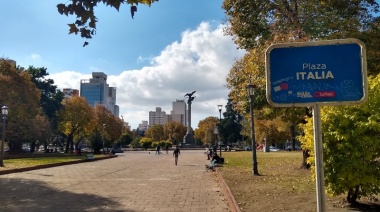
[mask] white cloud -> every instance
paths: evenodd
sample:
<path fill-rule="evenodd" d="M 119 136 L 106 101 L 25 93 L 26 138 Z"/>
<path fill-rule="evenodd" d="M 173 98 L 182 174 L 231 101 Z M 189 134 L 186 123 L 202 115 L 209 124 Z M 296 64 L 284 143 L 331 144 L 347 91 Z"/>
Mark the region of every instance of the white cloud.
<path fill-rule="evenodd" d="M 142 120 L 148 120 L 148 115 L 149 111 L 155 111 L 155 107 L 161 107 L 166 113 L 170 113 L 172 102 L 178 99 L 184 99 L 184 95 L 189 92 L 196 90 L 195 99 L 192 104 L 192 127 L 196 128 L 199 121 L 209 116 L 220 116 L 216 105 L 227 103 L 228 91 L 225 87 L 225 78 L 235 60 L 241 58 L 246 51 L 238 50 L 231 37 L 223 35 L 223 24 L 213 29 L 209 23 L 203 22 L 196 29 L 183 31 L 181 41 L 176 41 L 169 45 L 157 56 L 151 58 L 151 66 L 146 66 L 139 70 L 126 70 L 117 75 L 109 75 L 107 81 L 110 86 L 117 88 L 117 103 L 120 107 L 120 114 L 124 116 L 124 120 L 130 123 L 131 127 L 135 129 Z M 72 71 L 69 71 L 51 75 L 56 84 L 59 88 L 68 87 L 79 89 L 80 79 L 89 79 L 91 75 L 85 75 Z M 143 58 L 137 58 L 138 61 Z"/>
<path fill-rule="evenodd" d="M 41 56 L 39 54 L 35 53 L 33 53 L 33 55 L 32 53 L 30 57 L 35 60 L 37 60 L 41 58 Z"/>

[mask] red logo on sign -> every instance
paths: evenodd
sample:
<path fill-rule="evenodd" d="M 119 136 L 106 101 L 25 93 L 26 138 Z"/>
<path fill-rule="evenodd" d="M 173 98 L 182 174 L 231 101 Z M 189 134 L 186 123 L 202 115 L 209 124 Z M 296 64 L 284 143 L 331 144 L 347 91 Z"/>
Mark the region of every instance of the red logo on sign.
<path fill-rule="evenodd" d="M 315 97 L 313 98 L 332 98 L 336 97 L 336 92 L 334 91 L 317 91 L 319 92 L 314 92 L 313 96 Z"/>
<path fill-rule="evenodd" d="M 288 84 L 286 83 L 281 83 L 280 86 L 281 90 L 287 90 L 288 88 Z"/>

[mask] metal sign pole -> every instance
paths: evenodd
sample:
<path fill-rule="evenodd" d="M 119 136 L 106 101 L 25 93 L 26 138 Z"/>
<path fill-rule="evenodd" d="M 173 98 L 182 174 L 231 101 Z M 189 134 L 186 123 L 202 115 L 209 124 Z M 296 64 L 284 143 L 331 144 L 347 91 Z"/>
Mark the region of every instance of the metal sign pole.
<path fill-rule="evenodd" d="M 322 137 L 321 117 L 320 114 L 320 107 L 317 102 L 313 107 L 313 119 L 314 141 L 315 163 L 316 181 L 316 185 L 317 207 L 317 211 L 320 212 L 325 212 L 325 201 L 324 180 L 323 159 Z"/>

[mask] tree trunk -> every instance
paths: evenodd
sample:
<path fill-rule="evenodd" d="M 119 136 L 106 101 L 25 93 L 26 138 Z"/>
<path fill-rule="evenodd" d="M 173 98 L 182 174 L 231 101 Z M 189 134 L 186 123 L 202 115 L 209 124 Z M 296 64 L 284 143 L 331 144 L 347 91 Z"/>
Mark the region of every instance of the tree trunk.
<path fill-rule="evenodd" d="M 65 153 L 69 153 L 69 149 L 71 144 L 73 140 L 73 136 L 74 135 L 70 134 L 69 135 L 67 138 L 66 146 L 65 151 Z"/>
<path fill-rule="evenodd" d="M 310 168 L 310 164 L 307 163 L 307 158 L 310 157 L 309 151 L 307 150 L 302 150 L 303 152 L 303 157 L 301 167 L 303 169 L 308 169 Z"/>
<path fill-rule="evenodd" d="M 352 188 L 349 189 L 347 197 L 347 202 L 351 204 L 356 204 L 357 202 L 358 195 L 359 189 L 359 185 L 357 185 L 354 189 Z"/>
<path fill-rule="evenodd" d="M 295 142 L 296 138 L 295 125 L 291 125 L 290 127 L 291 135 L 291 150 L 294 151 L 295 149 Z"/>

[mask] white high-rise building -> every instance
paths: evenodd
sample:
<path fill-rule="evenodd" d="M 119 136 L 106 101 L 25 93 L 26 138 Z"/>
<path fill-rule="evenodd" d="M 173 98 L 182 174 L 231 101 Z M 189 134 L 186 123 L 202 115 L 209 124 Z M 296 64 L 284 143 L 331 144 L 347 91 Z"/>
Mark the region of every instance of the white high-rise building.
<path fill-rule="evenodd" d="M 148 121 L 144 121 L 144 120 L 138 125 L 138 129 L 141 131 L 146 131 L 148 128 Z"/>
<path fill-rule="evenodd" d="M 170 116 L 171 114 L 171 121 L 179 122 L 180 123 L 185 126 L 186 126 L 187 121 L 187 106 L 184 100 L 179 100 L 177 99 L 176 101 L 172 103 L 172 110 Z"/>
<path fill-rule="evenodd" d="M 162 111 L 161 107 L 156 107 L 156 111 L 149 111 L 149 127 L 150 127 L 156 124 L 164 125 L 165 124 L 168 122 L 168 118 L 165 111 Z"/>

